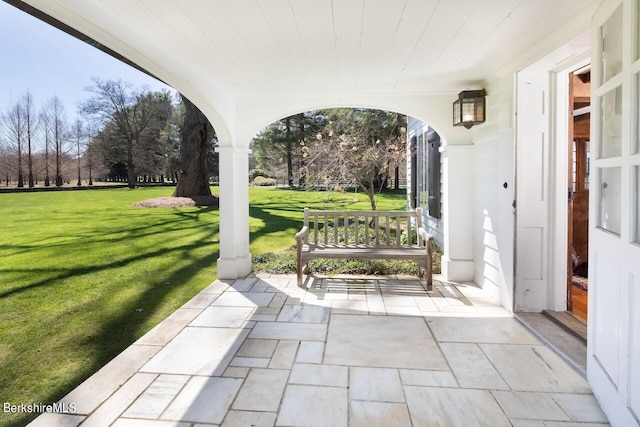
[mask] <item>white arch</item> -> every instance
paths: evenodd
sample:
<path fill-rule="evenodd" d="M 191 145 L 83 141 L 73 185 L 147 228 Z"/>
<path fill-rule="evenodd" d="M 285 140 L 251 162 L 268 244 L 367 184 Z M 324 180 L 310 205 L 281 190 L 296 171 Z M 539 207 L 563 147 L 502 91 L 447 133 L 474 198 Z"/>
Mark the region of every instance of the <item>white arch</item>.
<path fill-rule="evenodd" d="M 471 143 L 471 133 L 465 129 L 458 127 L 453 127 L 451 116 L 452 104 L 458 94 L 446 93 L 395 95 L 387 94 L 375 95 L 316 98 L 312 97 L 288 98 L 261 100 L 245 100 L 239 109 L 237 118 L 242 120 L 243 135 L 238 135 L 238 142 L 247 148 L 251 138 L 263 128 L 276 121 L 303 112 L 328 108 L 353 107 L 370 108 L 397 112 L 416 118 L 429 124 L 441 136 L 444 145 L 465 145 Z"/>

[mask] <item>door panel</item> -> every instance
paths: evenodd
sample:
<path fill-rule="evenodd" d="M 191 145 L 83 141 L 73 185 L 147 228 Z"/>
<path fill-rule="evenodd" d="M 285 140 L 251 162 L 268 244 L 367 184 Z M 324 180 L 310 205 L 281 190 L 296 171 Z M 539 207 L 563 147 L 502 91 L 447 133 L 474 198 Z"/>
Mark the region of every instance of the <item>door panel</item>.
<path fill-rule="evenodd" d="M 594 308 L 595 313 L 590 317 L 595 325 L 594 348 L 594 355 L 607 374 L 612 383 L 617 387 L 619 383 L 619 355 L 618 350 L 620 339 L 620 317 L 614 313 L 609 312 L 610 307 L 618 307 L 620 303 L 620 265 L 613 263 L 611 259 L 596 251 L 595 262 L 595 273 L 594 282 L 599 285 L 590 287 L 589 293 L 594 293 L 594 298 L 597 302 Z"/>
<path fill-rule="evenodd" d="M 544 229 L 541 227 L 523 227 L 523 241 L 527 242 L 527 246 L 523 249 L 523 257 L 527 259 L 527 261 L 523 267 L 523 279 L 529 281 L 538 281 L 543 279 L 543 257 L 542 253 L 543 235 Z"/>
<path fill-rule="evenodd" d="M 549 148 L 549 122 L 547 105 L 550 82 L 550 75 L 546 72 L 520 72 L 517 76 L 517 116 L 516 161 L 518 178 L 516 193 L 517 206 L 516 227 L 516 264 L 515 307 L 516 311 L 540 311 L 546 308 L 549 290 L 548 257 L 549 244 L 548 240 L 549 206 L 548 194 Z"/>
<path fill-rule="evenodd" d="M 631 306 L 637 308 L 631 311 L 630 315 L 629 344 L 629 380 L 628 385 L 629 399 L 629 405 L 633 413 L 640 414 L 640 363 L 636 363 L 640 358 L 640 275 L 633 274 L 631 277 L 630 302 Z"/>

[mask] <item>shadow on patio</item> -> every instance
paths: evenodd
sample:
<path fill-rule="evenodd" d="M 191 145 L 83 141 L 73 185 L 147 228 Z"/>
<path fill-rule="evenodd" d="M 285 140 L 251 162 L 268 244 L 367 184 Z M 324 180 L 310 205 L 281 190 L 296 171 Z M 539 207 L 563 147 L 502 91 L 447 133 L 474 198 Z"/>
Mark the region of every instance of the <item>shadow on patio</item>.
<path fill-rule="evenodd" d="M 31 425 L 200 426 L 421 426 L 571 426 L 575 423 L 608 424 L 585 379 L 536 338 L 496 302 L 473 284 L 451 284 L 435 279 L 433 293 L 426 293 L 424 283 L 415 278 L 375 277 L 307 277 L 306 289 L 296 287 L 294 276 L 264 276 L 226 282 L 216 281 L 60 401 L 75 406 L 75 413 L 48 413 L 39 418 Z"/>

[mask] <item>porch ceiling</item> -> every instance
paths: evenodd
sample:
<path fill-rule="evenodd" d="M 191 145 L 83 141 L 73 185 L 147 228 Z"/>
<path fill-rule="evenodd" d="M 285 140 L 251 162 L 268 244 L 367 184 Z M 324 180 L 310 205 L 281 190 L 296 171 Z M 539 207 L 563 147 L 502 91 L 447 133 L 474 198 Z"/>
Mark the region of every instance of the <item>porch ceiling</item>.
<path fill-rule="evenodd" d="M 500 70 L 522 52 L 562 26 L 594 0 L 310 0 L 180 0 L 26 0 L 27 3 L 85 34 L 143 67 L 200 104 L 207 98 L 236 102 L 242 99 L 266 99 L 288 97 L 317 97 L 454 92 L 477 85 Z M 197 100 L 196 92 L 208 92 L 203 99 Z"/>

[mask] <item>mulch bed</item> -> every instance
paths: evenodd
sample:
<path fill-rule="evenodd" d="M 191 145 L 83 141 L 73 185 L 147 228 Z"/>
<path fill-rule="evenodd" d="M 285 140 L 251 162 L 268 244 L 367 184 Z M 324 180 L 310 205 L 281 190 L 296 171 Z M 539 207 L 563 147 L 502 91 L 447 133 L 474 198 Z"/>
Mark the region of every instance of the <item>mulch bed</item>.
<path fill-rule="evenodd" d="M 219 206 L 219 199 L 215 196 L 196 196 L 194 197 L 160 197 L 146 200 L 133 204 L 134 207 L 153 208 L 166 208 L 202 206 Z"/>

